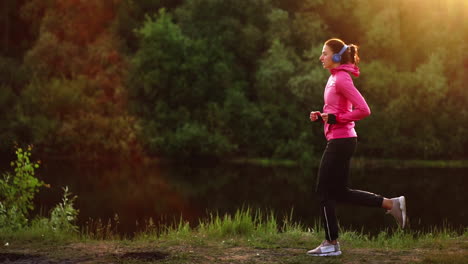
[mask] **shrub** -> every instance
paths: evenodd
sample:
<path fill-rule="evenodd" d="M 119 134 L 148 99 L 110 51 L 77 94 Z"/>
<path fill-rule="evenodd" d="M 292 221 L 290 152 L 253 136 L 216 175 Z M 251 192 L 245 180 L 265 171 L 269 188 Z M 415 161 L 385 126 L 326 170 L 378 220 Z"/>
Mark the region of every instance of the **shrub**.
<path fill-rule="evenodd" d="M 10 163 L 14 170 L 14 174 L 4 173 L 0 179 L 0 226 L 5 227 L 20 228 L 26 224 L 27 220 L 26 216 L 29 210 L 33 210 L 33 199 L 35 194 L 44 183 L 35 177 L 35 171 L 39 166 L 39 162 L 30 162 L 31 151 L 31 147 L 29 147 L 25 150 L 19 148 L 15 151 L 17 160 Z"/>
<path fill-rule="evenodd" d="M 64 192 L 62 202 L 56 205 L 54 209 L 52 210 L 50 219 L 49 223 L 53 230 L 57 231 L 57 230 L 65 232 L 74 232 L 78 231 L 78 227 L 75 224 L 78 214 L 79 210 L 75 209 L 72 205 L 77 197 L 76 195 L 74 196 L 69 192 L 68 187 L 63 188 Z"/>

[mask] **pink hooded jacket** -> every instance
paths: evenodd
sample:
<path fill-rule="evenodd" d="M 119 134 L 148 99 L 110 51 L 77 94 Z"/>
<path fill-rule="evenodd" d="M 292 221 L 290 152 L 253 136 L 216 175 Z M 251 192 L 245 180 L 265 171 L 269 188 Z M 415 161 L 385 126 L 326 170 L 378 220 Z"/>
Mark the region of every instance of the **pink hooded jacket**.
<path fill-rule="evenodd" d="M 350 75 L 351 74 L 358 77 L 360 73 L 358 67 L 353 64 L 343 64 L 330 70 L 331 74 L 326 85 L 324 93 L 324 102 L 323 113 L 334 114 L 336 117 L 336 124 L 324 124 L 324 130 L 325 136 L 328 141 L 332 139 L 342 138 L 357 137 L 357 134 L 354 128 L 355 124 L 355 121 L 360 120 L 370 115 L 370 110 L 364 98 L 356 88 Z"/>

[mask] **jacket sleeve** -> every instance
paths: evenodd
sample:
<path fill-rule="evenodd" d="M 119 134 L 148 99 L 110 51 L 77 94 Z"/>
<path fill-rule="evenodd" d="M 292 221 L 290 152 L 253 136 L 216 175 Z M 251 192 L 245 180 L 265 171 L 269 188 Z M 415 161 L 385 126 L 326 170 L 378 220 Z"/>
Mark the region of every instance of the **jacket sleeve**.
<path fill-rule="evenodd" d="M 353 81 L 350 75 L 346 72 L 340 72 L 337 77 L 336 83 L 336 87 L 337 91 L 352 103 L 353 109 L 351 112 L 341 113 L 336 113 L 336 123 L 343 123 L 355 121 L 360 120 L 370 115 L 371 111 L 364 98 L 354 85 Z"/>

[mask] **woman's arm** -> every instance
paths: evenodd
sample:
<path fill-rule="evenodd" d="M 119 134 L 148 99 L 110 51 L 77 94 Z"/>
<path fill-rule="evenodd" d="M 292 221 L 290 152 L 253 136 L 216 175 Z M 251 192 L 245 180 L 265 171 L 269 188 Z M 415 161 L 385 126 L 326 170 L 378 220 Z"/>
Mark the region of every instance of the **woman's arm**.
<path fill-rule="evenodd" d="M 371 111 L 364 98 L 354 85 L 352 79 L 348 73 L 344 72 L 338 72 L 336 80 L 336 87 L 337 91 L 345 97 L 352 103 L 353 107 L 353 111 L 344 113 L 339 113 L 335 115 L 337 123 L 343 123 L 355 121 L 360 120 L 370 115 Z"/>

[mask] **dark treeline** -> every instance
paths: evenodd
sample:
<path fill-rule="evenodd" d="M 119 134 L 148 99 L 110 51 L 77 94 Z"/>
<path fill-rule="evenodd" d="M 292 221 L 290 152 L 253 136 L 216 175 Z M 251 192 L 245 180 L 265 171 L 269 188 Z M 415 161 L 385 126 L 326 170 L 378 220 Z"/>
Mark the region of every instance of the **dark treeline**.
<path fill-rule="evenodd" d="M 15 145 L 33 144 L 41 155 L 65 156 L 81 159 L 96 159 L 109 156 L 136 157 L 144 155 L 174 158 L 201 157 L 263 157 L 306 161 L 321 154 L 324 142 L 321 126 L 309 122 L 308 115 L 311 110 L 320 110 L 323 104 L 323 89 L 329 74 L 318 61 L 324 41 L 332 36 L 360 46 L 362 76 L 354 81 L 369 103 L 373 115 L 358 123 L 361 155 L 376 157 L 431 159 L 466 159 L 468 151 L 468 73 L 468 3 L 463 0 L 353 0 L 347 1 L 291 0 L 111 0 L 92 1 L 71 0 L 3 0 L 1 4 L 0 35 L 0 147 L 5 154 Z"/>

